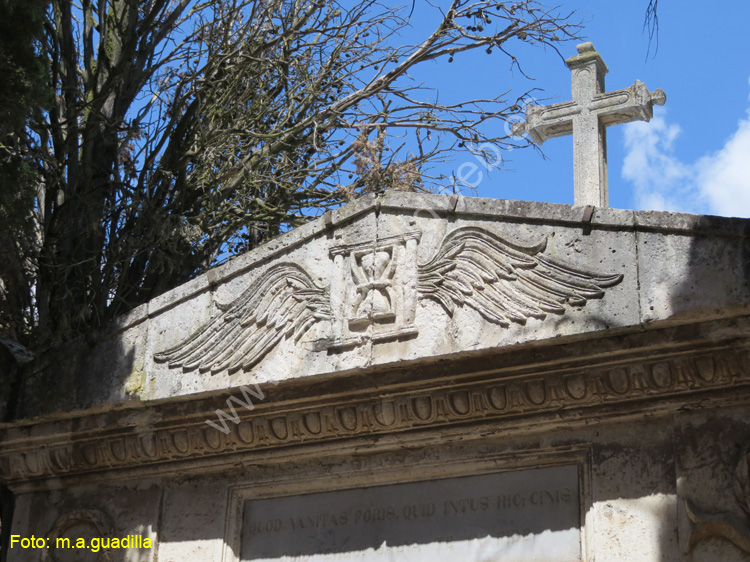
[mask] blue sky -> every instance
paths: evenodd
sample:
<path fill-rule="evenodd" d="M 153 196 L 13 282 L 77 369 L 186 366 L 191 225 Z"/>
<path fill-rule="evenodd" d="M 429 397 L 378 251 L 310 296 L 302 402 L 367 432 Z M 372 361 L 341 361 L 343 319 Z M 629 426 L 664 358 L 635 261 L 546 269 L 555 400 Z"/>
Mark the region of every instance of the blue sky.
<path fill-rule="evenodd" d="M 564 11 L 577 10 L 578 17 L 586 22 L 581 35 L 592 41 L 608 66 L 607 91 L 628 87 L 640 78 L 652 91 L 661 87 L 667 94 L 666 106 L 657 109 L 651 123 L 636 123 L 608 128 L 610 207 L 633 209 L 651 209 L 750 217 L 750 57 L 745 27 L 750 19 L 750 3 L 746 0 L 726 0 L 709 9 L 706 3 L 693 0 L 661 0 L 659 7 L 660 26 L 657 52 L 653 43 L 648 57 L 649 41 L 642 24 L 648 0 L 613 1 L 562 0 L 556 3 Z M 570 99 L 570 72 L 555 51 L 521 45 L 517 50 L 525 72 L 536 79 L 532 82 L 510 69 L 507 59 L 482 53 L 456 57 L 454 64 L 430 63 L 416 77 L 427 85 L 437 88 L 441 97 L 490 97 L 508 89 L 518 93 L 533 87 L 543 90 L 535 96 L 547 98 L 553 103 Z M 484 173 L 477 185 L 476 196 L 564 203 L 573 203 L 572 138 L 563 137 L 549 140 L 542 146 L 546 160 L 533 150 L 516 150 L 506 154 L 506 170 Z M 412 18 L 417 33 L 427 22 L 428 5 L 417 3 Z M 575 43 L 565 43 L 561 50 L 565 58 L 576 54 Z M 465 161 L 476 162 L 471 156 L 461 154 L 451 166 L 455 170 Z"/>

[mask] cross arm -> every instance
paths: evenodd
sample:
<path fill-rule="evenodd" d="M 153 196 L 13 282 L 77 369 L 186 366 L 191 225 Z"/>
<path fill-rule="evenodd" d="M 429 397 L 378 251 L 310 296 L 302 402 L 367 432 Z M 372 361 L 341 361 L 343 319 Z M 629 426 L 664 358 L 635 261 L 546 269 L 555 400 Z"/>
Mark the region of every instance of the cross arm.
<path fill-rule="evenodd" d="M 643 82 L 637 79 L 632 87 L 612 92 L 597 94 L 591 102 L 591 110 L 598 114 L 600 122 L 606 126 L 621 124 L 637 121 L 649 121 L 653 116 L 653 105 L 663 106 L 666 101 L 666 94 L 660 88 L 651 93 Z"/>
<path fill-rule="evenodd" d="M 580 107 L 575 101 L 569 101 L 547 106 L 530 105 L 526 107 L 526 122 L 518 122 L 513 124 L 512 133 L 517 136 L 528 134 L 536 144 L 541 144 L 548 139 L 573 134 L 573 117 L 582 111 Z"/>

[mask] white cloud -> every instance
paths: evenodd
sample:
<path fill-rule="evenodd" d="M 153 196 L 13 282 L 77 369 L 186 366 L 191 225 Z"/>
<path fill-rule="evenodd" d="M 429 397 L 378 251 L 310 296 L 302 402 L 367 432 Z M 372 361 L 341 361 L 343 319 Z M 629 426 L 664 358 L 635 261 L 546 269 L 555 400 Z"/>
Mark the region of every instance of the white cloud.
<path fill-rule="evenodd" d="M 734 216 L 750 217 L 750 110 L 747 118 L 740 120 L 736 131 L 727 139 L 722 148 L 691 163 L 682 162 L 674 153 L 674 142 L 680 133 L 680 126 L 667 122 L 665 109 L 656 108 L 655 116 L 650 123 L 636 122 L 626 125 L 625 132 L 626 156 L 623 165 L 622 176 L 634 185 L 637 209 L 663 210 Z"/>
<path fill-rule="evenodd" d="M 674 154 L 673 145 L 681 131 L 679 126 L 667 123 L 662 109 L 649 123 L 639 122 L 628 124 L 625 128 L 625 140 L 626 154 L 623 165 L 622 174 L 623 178 L 633 183 L 635 188 L 636 204 L 638 208 L 658 210 L 688 211 L 683 202 L 689 199 L 684 192 L 690 189 L 690 171 L 686 165 L 679 161 Z"/>
<path fill-rule="evenodd" d="M 737 131 L 725 144 L 723 148 L 715 153 L 700 159 L 697 164 L 698 182 L 702 193 L 711 203 L 712 210 L 717 214 L 727 216 L 739 216 L 750 217 L 750 117 L 739 122 Z"/>

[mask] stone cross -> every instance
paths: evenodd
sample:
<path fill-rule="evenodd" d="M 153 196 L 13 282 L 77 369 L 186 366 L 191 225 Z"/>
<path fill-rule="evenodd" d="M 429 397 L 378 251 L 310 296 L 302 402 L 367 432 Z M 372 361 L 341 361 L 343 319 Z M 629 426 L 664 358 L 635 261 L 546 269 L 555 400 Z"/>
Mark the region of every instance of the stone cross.
<path fill-rule="evenodd" d="M 539 144 L 550 138 L 572 134 L 574 145 L 574 205 L 608 206 L 607 154 L 606 145 L 606 127 L 638 120 L 649 121 L 653 115 L 653 104 L 664 105 L 667 95 L 660 89 L 650 93 L 644 83 L 637 80 L 630 88 L 605 93 L 604 76 L 609 70 L 590 41 L 576 46 L 579 54 L 565 61 L 572 74 L 572 101 L 546 106 L 527 106 L 525 123 L 516 123 L 513 129 L 514 134 L 528 133 L 532 140 Z"/>

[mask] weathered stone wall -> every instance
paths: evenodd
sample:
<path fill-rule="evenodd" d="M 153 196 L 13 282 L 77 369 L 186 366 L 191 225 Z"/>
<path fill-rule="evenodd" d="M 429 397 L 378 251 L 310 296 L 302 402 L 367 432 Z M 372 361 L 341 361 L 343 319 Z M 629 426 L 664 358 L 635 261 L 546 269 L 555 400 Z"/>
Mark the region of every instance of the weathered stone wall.
<path fill-rule="evenodd" d="M 689 545 L 698 528 L 686 514 L 686 500 L 715 516 L 726 525 L 745 516 L 733 491 L 734 471 L 750 433 L 745 407 L 725 408 L 697 413 L 686 411 L 633 421 L 613 420 L 534 431 L 523 427 L 495 429 L 490 424 L 458 431 L 402 435 L 391 440 L 390 450 L 369 440 L 324 449 L 322 456 L 289 456 L 282 462 L 261 462 L 205 477 L 167 476 L 128 482 L 112 477 L 108 483 L 20 494 L 13 527 L 38 536 L 53 535 L 60 519 L 78 517 L 76 526 L 67 527 L 67 537 L 98 533 L 90 522 L 94 516 L 109 522 L 117 537 L 133 534 L 153 537 L 156 549 L 141 549 L 140 557 L 125 558 L 124 552 L 113 551 L 112 560 L 178 562 L 185 560 L 235 561 L 241 547 L 242 505 L 251 499 L 441 478 L 471 474 L 532 470 L 539 467 L 578 465 L 579 469 L 582 549 L 585 560 L 609 561 L 746 560 L 746 556 L 719 532 Z M 22 562 L 39 560 L 38 552 L 16 551 L 14 559 Z M 539 490 L 545 490 L 546 482 L 538 482 Z"/>
<path fill-rule="evenodd" d="M 597 209 L 590 223 L 582 223 L 584 208 L 550 204 L 397 193 L 363 199 L 312 223 L 301 227 L 134 310 L 99 340 L 81 342 L 40 362 L 27 377 L 17 408 L 18 418 L 31 418 L 49 413 L 131 406 L 151 401 L 216 392 L 239 385 L 339 373 L 404 361 L 431 360 L 455 354 L 545 341 L 555 338 L 580 338 L 611 331 L 639 331 L 656 327 L 746 314 L 749 305 L 747 229 L 750 221 L 665 213 Z M 602 284 L 601 296 L 563 305 L 564 312 L 545 312 L 542 318 L 520 310 L 521 319 L 506 313 L 507 327 L 492 321 L 471 305 L 452 301 L 452 315 L 438 300 L 419 294 L 419 275 L 440 251 L 448 234 L 468 228 L 479 229 L 496 248 L 494 236 L 525 249 L 528 260 L 551 260 L 589 276 L 622 276 L 621 280 Z M 208 376 L 197 368 L 186 370 L 157 360 L 159 354 L 185 340 L 222 313 L 219 305 L 232 305 L 245 290 L 259 290 L 264 276 L 281 262 L 301 267 L 314 285 L 328 292 L 322 298 L 331 309 L 331 319 L 317 321 L 296 341 L 290 334 L 265 345 L 256 364 L 237 372 L 225 369 Z M 345 339 L 338 324 L 348 331 L 342 284 L 354 285 L 345 261 L 358 252 L 355 246 L 371 244 L 370 253 L 388 246 L 389 239 L 416 234 L 412 241 L 392 242 L 394 268 L 392 304 L 408 319 L 371 325 Z"/>
<path fill-rule="evenodd" d="M 567 504 L 550 528 L 513 526 L 537 517 L 517 504 L 505 514 L 499 536 L 456 550 L 477 561 L 489 553 L 510 560 L 558 560 L 553 546 L 563 536 L 569 559 L 606 561 L 747 560 L 750 555 L 748 448 L 750 441 L 750 361 L 747 220 L 598 209 L 588 223 L 581 207 L 408 194 L 366 198 L 287 234 L 131 312 L 107 332 L 39 360 L 26 370 L 12 409 L 16 418 L 0 426 L 0 481 L 15 493 L 14 534 L 44 537 L 140 536 L 156 545 L 106 553 L 14 550 L 9 560 L 237 561 L 247 559 L 253 503 L 278 498 L 317 493 L 344 506 L 331 492 L 380 486 L 397 514 L 400 490 L 433 490 L 420 484 L 448 478 L 452 488 L 520 482 L 518 502 L 547 497 Z M 425 523 L 422 546 L 400 545 L 429 559 L 446 523 Z M 384 560 L 389 554 L 372 544 L 365 560 Z M 336 533 L 327 535 L 344 556 L 346 542 Z M 352 528 L 361 545 L 367 544 L 367 533 Z M 548 491 L 544 478 L 563 483 Z"/>

